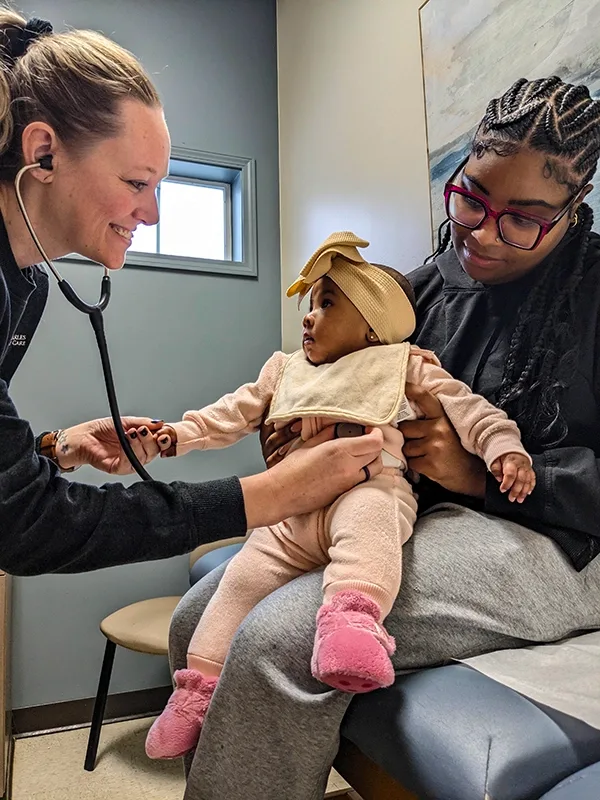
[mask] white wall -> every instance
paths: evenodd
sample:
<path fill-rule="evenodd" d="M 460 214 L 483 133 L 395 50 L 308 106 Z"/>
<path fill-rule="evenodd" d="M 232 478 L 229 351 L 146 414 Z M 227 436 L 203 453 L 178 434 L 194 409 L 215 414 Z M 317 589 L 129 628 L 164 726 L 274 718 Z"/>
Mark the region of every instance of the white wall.
<path fill-rule="evenodd" d="M 431 236 L 424 103 L 418 11 L 424 0 L 278 0 L 278 37 L 281 237 L 282 257 L 282 287 L 286 289 L 319 243 L 334 230 L 351 230 L 371 242 L 367 257 L 407 272 L 420 264 L 431 248 Z M 282 309 L 283 350 L 293 350 L 299 346 L 300 316 L 294 300 L 284 299 Z"/>

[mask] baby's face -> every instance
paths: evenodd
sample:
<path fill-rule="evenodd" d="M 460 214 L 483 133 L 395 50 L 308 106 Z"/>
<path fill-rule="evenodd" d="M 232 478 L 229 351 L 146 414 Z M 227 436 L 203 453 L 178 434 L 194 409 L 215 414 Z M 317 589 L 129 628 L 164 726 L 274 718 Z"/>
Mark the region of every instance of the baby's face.
<path fill-rule="evenodd" d="M 310 297 L 310 311 L 303 319 L 303 335 L 302 346 L 307 359 L 315 365 L 334 362 L 344 356 L 374 344 L 368 340 L 369 326 L 355 306 L 329 277 L 325 276 L 313 285 Z"/>

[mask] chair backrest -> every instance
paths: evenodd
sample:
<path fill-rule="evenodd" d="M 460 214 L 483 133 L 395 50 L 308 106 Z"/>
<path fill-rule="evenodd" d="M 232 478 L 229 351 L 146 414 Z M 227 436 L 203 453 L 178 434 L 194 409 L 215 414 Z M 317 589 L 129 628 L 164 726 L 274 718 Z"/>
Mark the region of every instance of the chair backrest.
<path fill-rule="evenodd" d="M 199 546 L 191 553 L 189 558 L 190 570 L 193 566 L 200 558 L 208 553 L 225 546 L 244 542 L 249 534 L 249 532 L 244 536 L 232 537 L 215 541 Z"/>

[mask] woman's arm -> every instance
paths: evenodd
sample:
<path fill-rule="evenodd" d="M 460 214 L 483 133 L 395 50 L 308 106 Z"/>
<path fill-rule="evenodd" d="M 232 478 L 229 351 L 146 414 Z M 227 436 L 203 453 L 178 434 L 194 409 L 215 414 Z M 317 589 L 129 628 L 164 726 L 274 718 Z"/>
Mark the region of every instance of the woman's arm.
<path fill-rule="evenodd" d="M 240 481 L 236 477 L 199 484 L 139 482 L 127 487 L 112 483 L 98 488 L 61 479 L 57 466 L 36 453 L 33 434 L 28 423 L 20 418 L 8 394 L 5 382 L 0 381 L 0 568 L 17 575 L 31 575 L 55 572 L 80 572 L 140 561 L 166 558 L 188 552 L 203 543 L 245 533 L 247 528 L 263 525 L 322 507 L 363 479 L 362 467 L 368 465 L 373 475 L 380 471 L 381 433 L 376 431 L 357 445 L 355 440 L 328 442 L 317 450 L 313 448 L 304 450 L 269 472 Z"/>
<path fill-rule="evenodd" d="M 36 452 L 34 436 L 28 423 L 20 418 L 8 394 L 5 382 L 0 380 L 0 558 L 0 568 L 17 575 L 31 575 L 55 572 L 81 572 L 122 564 L 170 557 L 191 551 L 196 545 L 246 532 L 246 521 L 242 490 L 237 477 L 201 484 L 142 482 L 126 487 L 116 483 L 100 487 L 71 482 L 62 478 L 57 466 Z"/>
<path fill-rule="evenodd" d="M 486 467 L 483 461 L 463 448 L 459 437 L 444 411 L 440 400 L 421 386 L 407 383 L 406 397 L 417 404 L 426 418 L 400 423 L 399 427 L 405 438 L 404 452 L 410 469 L 427 477 L 452 492 L 484 499 L 486 491 Z"/>
<path fill-rule="evenodd" d="M 582 447 L 560 447 L 532 456 L 537 483 L 534 492 L 517 508 L 509 500 L 507 495 L 500 492 L 498 482 L 486 469 L 483 461 L 462 448 L 460 441 L 437 399 L 420 387 L 407 387 L 407 396 L 416 402 L 426 414 L 425 419 L 401 423 L 399 427 L 407 438 L 404 450 L 410 468 L 432 480 L 452 492 L 483 499 L 486 513 L 515 518 L 520 522 L 542 532 L 549 532 L 556 540 L 560 539 L 561 531 L 578 534 L 581 539 L 581 566 L 600 549 L 600 461 L 591 449 Z M 588 554 L 590 538 L 599 542 L 596 551 Z M 573 559 L 577 566 L 577 557 L 574 553 Z"/>

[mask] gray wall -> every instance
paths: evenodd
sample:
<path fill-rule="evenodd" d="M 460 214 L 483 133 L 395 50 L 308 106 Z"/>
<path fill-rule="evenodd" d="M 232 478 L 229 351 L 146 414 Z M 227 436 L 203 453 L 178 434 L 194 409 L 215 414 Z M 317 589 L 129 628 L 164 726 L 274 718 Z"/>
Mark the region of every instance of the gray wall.
<path fill-rule="evenodd" d="M 150 0 L 41 0 L 26 10 L 51 20 L 57 29 L 64 25 L 100 29 L 137 54 L 154 77 L 163 99 L 173 145 L 257 158 L 260 280 L 127 269 L 113 278 L 113 301 L 105 317 L 122 412 L 175 419 L 187 408 L 202 406 L 257 375 L 262 363 L 280 344 L 280 303 L 275 0 L 171 0 L 167 3 Z M 14 581 L 13 706 L 18 708 L 91 696 L 95 693 L 104 642 L 97 625 L 107 613 L 137 599 L 186 591 L 187 559 L 183 558 L 122 567 L 84 575 L 29 578 Z M 69 307 L 53 285 L 47 312 L 25 361 L 14 380 L 12 394 L 21 412 L 36 430 L 63 427 L 108 413 L 93 336 L 88 320 Z M 151 471 L 156 478 L 202 480 L 232 474 L 247 474 L 261 468 L 257 441 L 246 441 L 232 450 L 191 455 L 184 459 L 152 464 Z M 168 683 L 166 659 L 118 651 L 111 691 L 124 692 Z M 99 267 L 76 264 L 62 270 L 84 297 L 96 299 L 101 273 Z M 103 476 L 86 467 L 75 474 L 79 480 L 101 484 Z"/>

